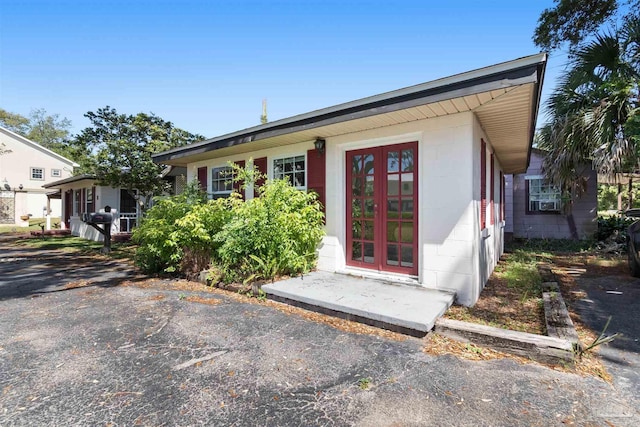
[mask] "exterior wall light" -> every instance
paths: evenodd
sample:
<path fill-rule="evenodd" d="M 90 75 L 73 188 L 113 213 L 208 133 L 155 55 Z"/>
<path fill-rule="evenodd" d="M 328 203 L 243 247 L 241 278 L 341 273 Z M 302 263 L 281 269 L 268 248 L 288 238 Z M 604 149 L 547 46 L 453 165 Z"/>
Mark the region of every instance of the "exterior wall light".
<path fill-rule="evenodd" d="M 316 138 L 314 145 L 317 152 L 322 155 L 325 151 L 325 143 L 326 143 L 325 139 L 320 138 Z"/>

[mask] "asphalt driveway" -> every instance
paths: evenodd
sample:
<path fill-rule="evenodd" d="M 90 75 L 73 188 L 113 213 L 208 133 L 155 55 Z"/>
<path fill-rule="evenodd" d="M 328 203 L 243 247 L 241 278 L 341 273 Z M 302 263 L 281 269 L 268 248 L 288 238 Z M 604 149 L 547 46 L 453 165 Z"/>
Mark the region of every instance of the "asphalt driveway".
<path fill-rule="evenodd" d="M 424 353 L 422 340 L 395 341 L 375 336 L 351 334 L 258 304 L 248 304 L 223 295 L 187 293 L 123 285 L 123 281 L 137 277 L 127 264 L 59 253 L 35 253 L 0 242 L 0 425 L 140 425 L 295 426 L 328 425 L 395 426 L 448 425 L 472 426 L 521 425 L 640 425 L 637 399 L 600 380 L 506 359 L 483 362 L 462 361 L 452 356 L 435 357 Z M 188 301 L 195 296 L 202 302 Z"/>
<path fill-rule="evenodd" d="M 574 302 L 582 320 L 594 331 L 602 331 L 611 317 L 610 322 L 605 335 L 620 334 L 612 342 L 602 345 L 599 349 L 599 353 L 607 369 L 612 375 L 615 386 L 620 392 L 625 393 L 630 397 L 640 397 L 640 279 L 632 277 L 628 274 L 612 274 L 608 275 L 583 275 L 575 278 L 580 289 L 585 292 L 586 296 Z"/>

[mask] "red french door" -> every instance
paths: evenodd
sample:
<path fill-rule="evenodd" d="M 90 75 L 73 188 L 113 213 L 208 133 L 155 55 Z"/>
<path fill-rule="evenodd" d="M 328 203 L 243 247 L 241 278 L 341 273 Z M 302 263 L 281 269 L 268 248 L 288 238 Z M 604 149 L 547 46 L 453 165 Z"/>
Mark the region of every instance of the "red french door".
<path fill-rule="evenodd" d="M 346 256 L 348 265 L 377 270 L 417 275 L 418 271 L 417 219 L 418 195 L 417 142 L 401 144 L 346 152 L 347 178 L 347 231 L 347 243 Z"/>

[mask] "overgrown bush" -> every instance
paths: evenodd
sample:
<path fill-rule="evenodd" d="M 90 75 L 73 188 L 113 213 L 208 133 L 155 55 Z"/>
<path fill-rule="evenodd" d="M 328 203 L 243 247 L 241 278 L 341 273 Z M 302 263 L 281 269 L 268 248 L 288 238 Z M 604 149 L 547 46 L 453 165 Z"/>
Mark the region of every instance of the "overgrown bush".
<path fill-rule="evenodd" d="M 196 183 L 191 183 L 182 195 L 156 199 L 154 206 L 148 210 L 140 226 L 134 230 L 132 240 L 139 245 L 135 257 L 136 264 L 147 273 L 172 272 L 192 273 L 193 267 L 205 269 L 208 264 L 212 253 L 217 247 L 212 237 L 220 231 L 223 224 L 227 222 L 231 215 L 231 204 L 238 203 L 237 198 L 207 201 L 206 196 L 199 189 Z M 185 252 L 188 258 L 185 265 Z M 192 266 L 193 262 L 199 265 Z"/>
<path fill-rule="evenodd" d="M 133 234 L 133 240 L 140 245 L 136 253 L 135 263 L 147 273 L 174 272 L 193 277 L 208 267 L 217 272 L 215 276 L 226 282 L 273 278 L 278 275 L 290 275 L 308 271 L 316 260 L 316 249 L 323 235 L 323 215 L 315 194 L 296 190 L 288 181 L 268 180 L 259 190 L 261 196 L 244 202 L 235 191 L 229 198 L 208 201 L 193 183 L 183 195 L 159 199 Z M 255 180 L 253 172 L 236 168 L 234 172 L 237 180 Z"/>
<path fill-rule="evenodd" d="M 316 258 L 316 249 L 323 235 L 323 215 L 315 194 L 299 191 L 286 181 L 280 180 L 270 180 L 259 190 L 261 196 L 235 206 L 232 219 L 222 229 L 216 238 L 220 246 L 217 252 L 217 260 L 225 273 L 225 281 L 232 281 L 243 279 L 266 279 L 285 274 L 295 274 L 309 270 Z"/>
<path fill-rule="evenodd" d="M 608 217 L 598 216 L 598 229 L 596 235 L 596 240 L 601 241 L 605 240 L 615 234 L 616 241 L 624 242 L 628 235 L 627 231 L 628 227 L 636 220 L 633 218 L 629 218 L 616 215 Z"/>

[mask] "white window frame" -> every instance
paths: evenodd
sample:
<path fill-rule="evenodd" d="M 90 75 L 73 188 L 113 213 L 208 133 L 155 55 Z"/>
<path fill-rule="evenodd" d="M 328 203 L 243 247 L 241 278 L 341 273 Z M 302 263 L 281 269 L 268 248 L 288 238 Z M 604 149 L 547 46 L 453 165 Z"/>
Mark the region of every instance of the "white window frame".
<path fill-rule="evenodd" d="M 223 170 L 225 171 L 232 172 L 233 169 L 228 165 L 224 165 L 222 166 L 217 166 L 209 168 L 211 172 L 210 185 L 211 191 L 210 195 L 214 198 L 228 197 L 233 191 L 233 174 L 229 174 L 223 179 L 218 176 L 215 181 L 217 183 L 224 182 L 225 190 L 214 190 L 214 178 L 215 174 Z M 230 188 L 227 191 L 226 187 L 228 184 Z"/>
<path fill-rule="evenodd" d="M 61 177 L 62 175 L 62 170 L 60 169 L 51 169 L 51 177 Z"/>
<path fill-rule="evenodd" d="M 527 212 L 534 214 L 539 212 L 548 213 L 557 213 L 561 212 L 562 202 L 561 198 L 562 194 L 559 188 L 556 186 L 549 184 L 543 176 L 526 176 L 525 180 L 527 187 L 528 198 L 527 203 Z M 531 184 L 535 181 L 539 181 L 541 192 L 532 192 Z M 532 202 L 538 202 L 538 209 L 532 209 Z M 536 196 L 536 200 L 532 200 L 532 196 Z M 543 208 L 542 203 L 548 205 Z M 547 207 L 551 204 L 551 208 Z"/>
<path fill-rule="evenodd" d="M 39 167 L 30 167 L 30 178 L 31 180 L 44 181 L 45 173 L 45 168 Z M 41 176 L 39 177 L 34 177 L 34 172 L 37 172 L 35 171 L 40 171 L 39 175 Z"/>
<path fill-rule="evenodd" d="M 304 162 L 304 170 L 302 171 L 304 174 L 304 183 L 300 186 L 296 186 L 292 179 L 291 184 L 295 186 L 295 188 L 299 190 L 306 191 L 307 187 L 308 177 L 308 170 L 307 168 L 308 164 L 307 157 L 306 153 L 299 153 L 297 154 L 291 154 L 275 157 L 269 158 L 270 175 L 272 179 L 281 179 L 285 177 L 295 173 L 299 173 L 298 171 L 290 172 L 283 172 L 277 176 L 276 173 L 276 167 L 275 163 L 280 160 L 295 159 L 299 157 L 302 157 Z"/>

